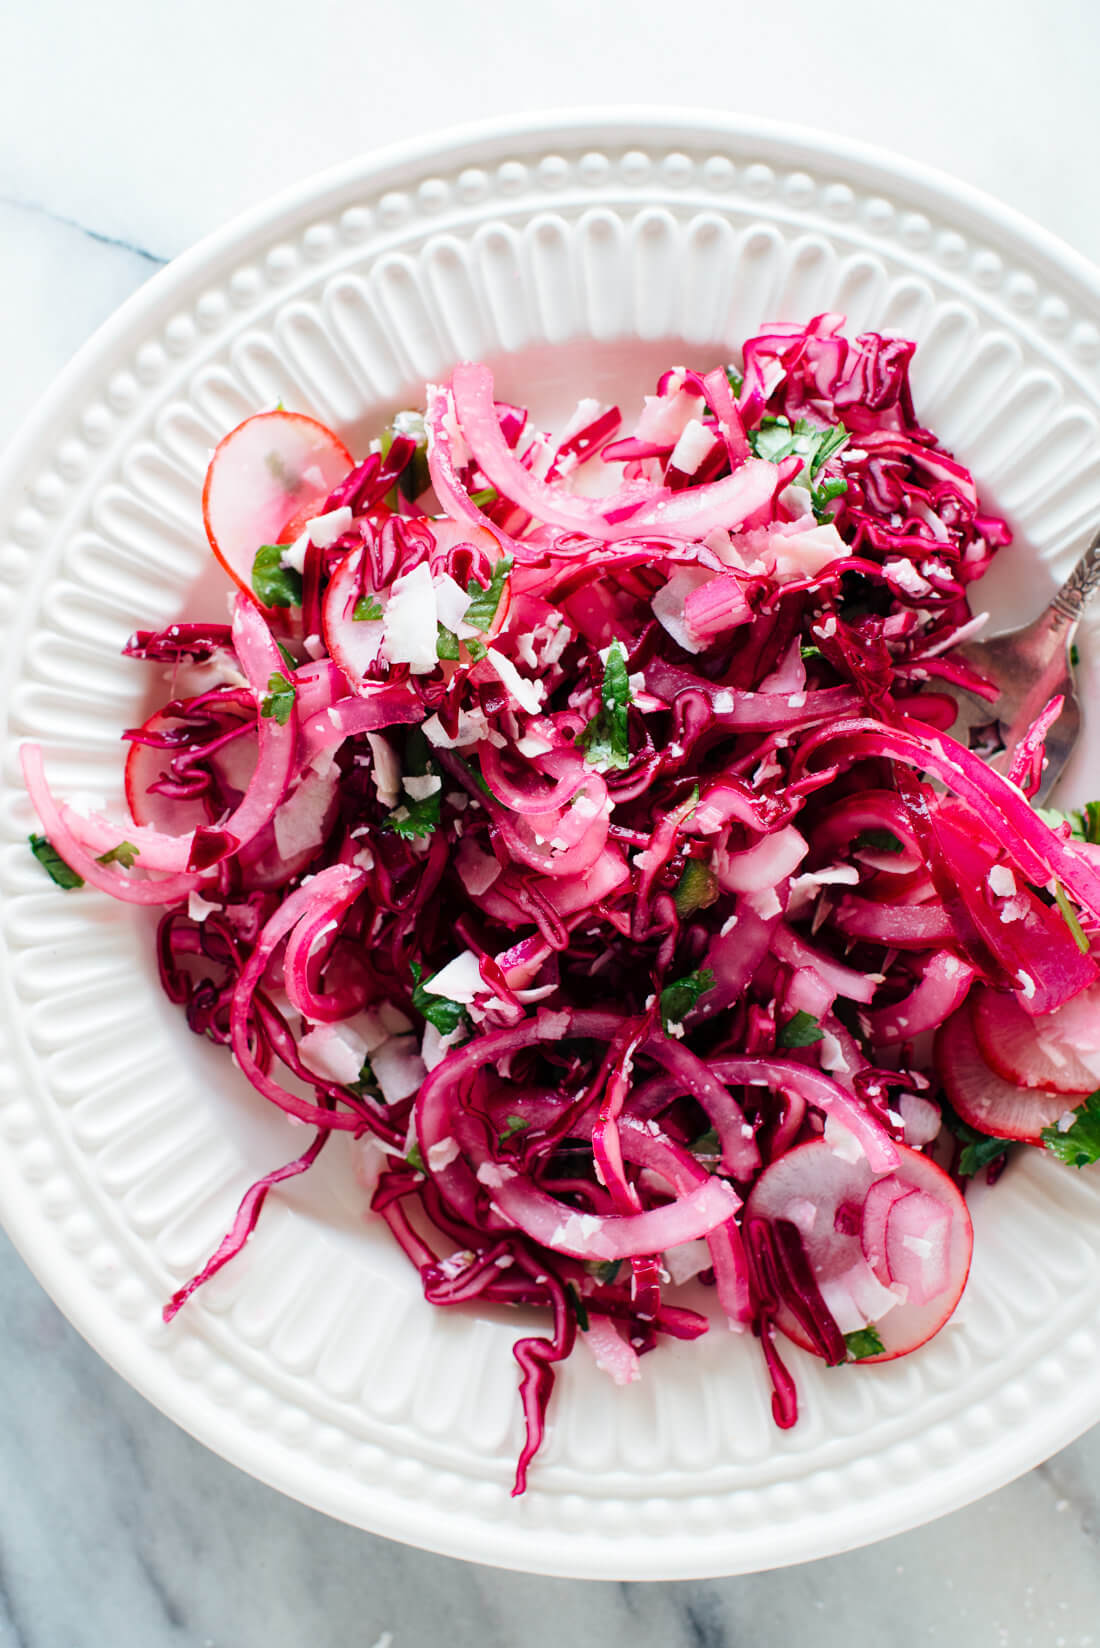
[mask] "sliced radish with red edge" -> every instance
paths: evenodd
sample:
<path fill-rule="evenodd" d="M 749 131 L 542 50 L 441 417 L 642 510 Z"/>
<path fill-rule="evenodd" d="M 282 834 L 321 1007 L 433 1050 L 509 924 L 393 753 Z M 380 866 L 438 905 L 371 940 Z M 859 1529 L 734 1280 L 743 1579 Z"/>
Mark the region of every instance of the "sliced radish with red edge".
<path fill-rule="evenodd" d="M 937 1032 L 934 1054 L 935 1062 L 951 1105 L 967 1125 L 989 1136 L 1039 1145 L 1043 1128 L 1054 1125 L 1065 1112 L 1073 1108 L 1072 1095 L 1025 1087 L 1006 1081 L 991 1069 L 982 1057 L 968 1005 L 957 1011 Z"/>

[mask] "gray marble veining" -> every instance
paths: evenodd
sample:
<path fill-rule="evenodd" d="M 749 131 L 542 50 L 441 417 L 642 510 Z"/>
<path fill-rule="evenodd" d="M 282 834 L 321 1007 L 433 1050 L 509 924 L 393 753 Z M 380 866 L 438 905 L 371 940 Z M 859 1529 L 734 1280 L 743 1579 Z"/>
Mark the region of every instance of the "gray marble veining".
<path fill-rule="evenodd" d="M 420 0 L 421 45 L 393 13 L 378 24 L 344 0 L 314 0 L 307 23 L 290 0 L 195 0 L 186 10 L 113 0 L 109 15 L 71 0 L 8 8 L 0 79 L 0 440 L 13 433 L 32 401 L 85 338 L 163 260 L 246 204 L 356 150 L 479 115 L 551 105 L 651 100 L 794 117 L 896 148 L 960 173 L 1042 219 L 1088 254 L 1100 256 L 1100 218 L 1091 210 L 1096 132 L 1092 89 L 1100 16 L 1085 0 L 1055 0 L 1040 27 L 1027 0 L 1003 0 L 998 8 L 925 0 L 917 30 L 906 12 L 855 0 L 838 20 L 805 0 L 768 12 L 700 0 L 689 21 L 657 0 L 484 3 L 473 10 Z M 0 1245 L 0 1648 L 468 1648 L 620 1648 L 849 1647 L 854 1641 L 903 1648 L 1100 1648 L 1100 1429 L 1000 1493 L 921 1530 L 845 1556 L 745 1579 L 686 1584 L 581 1584 L 503 1573 L 417 1552 L 346 1528 L 278 1495 L 211 1455 L 137 1396 L 70 1328 L 5 1241 Z M 784 97 L 777 108 L 775 70 L 782 63 Z"/>

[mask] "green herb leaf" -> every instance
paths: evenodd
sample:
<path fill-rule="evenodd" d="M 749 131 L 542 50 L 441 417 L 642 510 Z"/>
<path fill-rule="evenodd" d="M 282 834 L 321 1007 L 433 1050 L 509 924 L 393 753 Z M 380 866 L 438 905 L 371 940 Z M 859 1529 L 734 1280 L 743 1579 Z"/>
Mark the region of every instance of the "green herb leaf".
<path fill-rule="evenodd" d="M 715 975 L 712 970 L 706 969 L 693 972 L 665 987 L 661 992 L 659 1004 L 663 1026 L 667 1032 L 671 1024 L 680 1025 L 697 1004 L 700 998 L 715 985 Z"/>
<path fill-rule="evenodd" d="M 383 458 L 389 454 L 395 435 L 411 437 L 416 443 L 416 448 L 410 461 L 387 498 L 392 500 L 391 507 L 396 504 L 398 491 L 410 499 L 418 498 L 431 483 L 427 460 L 427 433 L 423 411 L 407 410 L 396 414 L 391 425 L 384 430 L 381 440 L 381 451 Z"/>
<path fill-rule="evenodd" d="M 380 603 L 374 595 L 363 595 L 356 600 L 353 610 L 353 621 L 360 622 L 372 622 L 381 620 L 383 616 L 383 611 Z"/>
<path fill-rule="evenodd" d="M 717 877 L 707 864 L 697 859 L 688 859 L 673 895 L 674 906 L 681 920 L 687 919 L 697 911 L 708 907 L 715 903 L 720 893 Z"/>
<path fill-rule="evenodd" d="M 84 880 L 56 851 L 45 836 L 32 834 L 28 838 L 31 852 L 56 885 L 65 890 L 75 890 L 85 885 Z"/>
<path fill-rule="evenodd" d="M 1076 642 L 1072 642 L 1069 651 L 1069 661 L 1072 668 L 1078 667 L 1080 660 L 1079 648 Z"/>
<path fill-rule="evenodd" d="M 104 865 L 116 863 L 129 870 L 133 868 L 137 857 L 138 849 L 131 843 L 124 841 L 96 858 L 97 862 Z"/>
<path fill-rule="evenodd" d="M 441 789 L 421 799 L 409 799 L 391 812 L 383 822 L 382 828 L 393 832 L 407 840 L 422 838 L 432 833 L 439 826 L 442 794 Z"/>
<path fill-rule="evenodd" d="M 415 962 L 410 965 L 414 983 L 412 998 L 413 1007 L 444 1036 L 452 1034 L 466 1021 L 466 1011 L 463 1005 L 441 995 L 433 993 L 423 981 L 423 969 L 420 964 Z"/>
<path fill-rule="evenodd" d="M 711 1127 L 692 1142 L 689 1148 L 693 1154 L 702 1157 L 720 1157 L 722 1152 L 721 1142 L 716 1129 Z"/>
<path fill-rule="evenodd" d="M 499 1134 L 500 1141 L 505 1142 L 517 1133 L 528 1129 L 531 1125 L 529 1120 L 521 1116 L 515 1115 L 509 1115 L 506 1119 L 506 1124 Z"/>
<path fill-rule="evenodd" d="M 1080 1168 L 1100 1160 L 1100 1089 L 1090 1095 L 1075 1111 L 1075 1122 L 1065 1131 L 1060 1131 L 1057 1125 L 1046 1127 L 1040 1132 L 1044 1146 L 1062 1162 Z"/>
<path fill-rule="evenodd" d="M 471 638 L 464 643 L 468 654 L 472 662 L 478 662 L 486 656 L 488 649 L 487 644 L 475 638 Z"/>
<path fill-rule="evenodd" d="M 632 699 L 630 688 L 626 649 L 620 641 L 613 641 L 609 649 L 605 663 L 601 694 L 601 708 L 578 736 L 576 742 L 584 749 L 586 762 L 601 768 L 625 769 L 630 766 L 629 727 L 629 709 Z"/>
<path fill-rule="evenodd" d="M 406 1162 L 417 1172 L 426 1175 L 426 1167 L 418 1143 L 414 1141 L 405 1157 Z"/>
<path fill-rule="evenodd" d="M 470 501 L 478 508 L 484 510 L 498 500 L 499 494 L 495 487 L 489 486 L 470 494 Z"/>
<path fill-rule="evenodd" d="M 808 1046 L 822 1040 L 824 1035 L 816 1018 L 806 1010 L 798 1010 L 780 1030 L 777 1037 L 777 1046 L 782 1049 L 790 1049 Z"/>
<path fill-rule="evenodd" d="M 850 1332 L 843 1336 L 848 1350 L 850 1359 L 858 1361 L 884 1352 L 885 1347 L 876 1327 L 872 1324 L 863 1329 Z"/>
<path fill-rule="evenodd" d="M 984 1134 L 974 1129 L 964 1122 L 949 1107 L 943 1106 L 943 1120 L 951 1131 L 964 1145 L 958 1164 L 958 1171 L 962 1177 L 971 1177 L 1000 1158 L 1009 1147 L 1010 1141 Z"/>
<path fill-rule="evenodd" d="M 755 455 L 776 463 L 793 454 L 802 460 L 802 469 L 792 482 L 809 490 L 814 512 L 819 520 L 827 518 L 825 512 L 829 503 L 847 491 L 847 481 L 840 477 L 830 478 L 816 486 L 817 477 L 827 461 L 838 453 L 849 439 L 849 433 L 843 424 L 819 427 L 802 418 L 793 426 L 786 417 L 764 417 L 756 429 L 749 431 L 748 438 Z"/>
<path fill-rule="evenodd" d="M 587 1332 L 590 1326 L 589 1316 L 585 1304 L 575 1286 L 572 1282 L 566 1282 L 565 1287 L 566 1293 L 577 1320 L 578 1325 L 582 1331 Z"/>
<path fill-rule="evenodd" d="M 1077 914 L 1069 900 L 1061 883 L 1055 879 L 1054 890 L 1055 902 L 1080 951 L 1087 956 L 1090 949 L 1089 941 L 1082 928 Z"/>
<path fill-rule="evenodd" d="M 506 580 L 510 573 L 513 564 L 512 557 L 503 557 L 494 564 L 489 585 L 484 587 L 472 578 L 467 586 L 467 594 L 472 598 L 464 616 L 464 621 L 479 630 L 486 632 L 490 629 L 498 609 Z"/>
<path fill-rule="evenodd" d="M 356 1082 L 348 1084 L 350 1091 L 360 1096 L 369 1096 L 380 1102 L 385 1102 L 368 1056 L 363 1062 Z"/>
<path fill-rule="evenodd" d="M 281 559 L 289 545 L 268 544 L 261 547 L 254 558 L 251 576 L 252 588 L 260 602 L 267 607 L 287 608 L 302 605 L 302 575 L 294 569 L 281 566 Z"/>
<path fill-rule="evenodd" d="M 743 376 L 736 368 L 731 365 L 727 365 L 725 369 L 727 379 L 731 389 L 735 397 L 739 397 L 743 388 Z"/>
<path fill-rule="evenodd" d="M 590 1267 L 591 1274 L 602 1285 L 610 1285 L 616 1280 L 623 1261 L 619 1260 L 601 1261 Z"/>
<path fill-rule="evenodd" d="M 820 647 L 815 644 L 801 644 L 800 649 L 802 659 L 807 662 L 822 657 L 822 652 Z"/>
<path fill-rule="evenodd" d="M 453 661 L 458 661 L 460 654 L 459 640 L 455 632 L 447 628 L 440 622 L 437 629 L 437 657 L 442 660 Z"/>
<path fill-rule="evenodd" d="M 266 718 L 274 718 L 280 726 L 285 726 L 289 719 L 296 699 L 296 686 L 281 673 L 275 672 L 268 678 L 268 695 L 261 703 L 261 715 Z"/>
<path fill-rule="evenodd" d="M 286 665 L 291 672 L 297 669 L 298 665 L 298 661 L 284 644 L 280 641 L 276 641 L 276 645 L 283 660 Z"/>
<path fill-rule="evenodd" d="M 852 845 L 855 851 L 868 850 L 895 855 L 901 854 L 904 850 L 903 843 L 888 829 L 875 827 L 862 831 L 855 838 Z"/>

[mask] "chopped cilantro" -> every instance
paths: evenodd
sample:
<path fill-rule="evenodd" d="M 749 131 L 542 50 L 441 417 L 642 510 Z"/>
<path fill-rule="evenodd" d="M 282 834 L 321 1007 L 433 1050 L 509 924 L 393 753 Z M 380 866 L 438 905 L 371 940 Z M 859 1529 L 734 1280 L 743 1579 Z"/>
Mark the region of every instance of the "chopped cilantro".
<path fill-rule="evenodd" d="M 1043 1129 L 1041 1135 L 1044 1146 L 1062 1162 L 1080 1168 L 1100 1160 L 1100 1089 L 1090 1095 L 1081 1106 L 1075 1108 L 1075 1120 L 1067 1130 L 1061 1132 L 1057 1124 Z"/>
<path fill-rule="evenodd" d="M 374 1073 L 369 1057 L 365 1057 L 357 1079 L 354 1083 L 348 1084 L 350 1091 L 360 1096 L 369 1096 L 383 1103 L 385 1101 Z"/>
<path fill-rule="evenodd" d="M 500 1141 L 505 1142 L 517 1133 L 526 1130 L 531 1125 L 529 1120 L 521 1116 L 515 1115 L 509 1115 L 506 1119 L 506 1124 L 499 1134 Z"/>
<path fill-rule="evenodd" d="M 743 388 L 743 376 L 733 365 L 727 365 L 725 369 L 727 379 L 734 396 L 740 396 Z"/>
<path fill-rule="evenodd" d="M 566 1293 L 575 1315 L 578 1325 L 582 1331 L 587 1332 L 590 1326 L 589 1316 L 585 1304 L 575 1286 L 572 1282 L 566 1282 L 565 1287 Z"/>
<path fill-rule="evenodd" d="M 464 643 L 468 654 L 472 662 L 478 662 L 486 656 L 488 649 L 487 644 L 475 638 L 471 638 Z"/>
<path fill-rule="evenodd" d="M 958 1173 L 964 1177 L 971 1177 L 1000 1158 L 1009 1147 L 1010 1141 L 984 1134 L 974 1129 L 945 1107 L 943 1113 L 944 1121 L 963 1145 L 958 1164 Z"/>
<path fill-rule="evenodd" d="M 458 661 L 460 654 L 459 640 L 456 634 L 440 622 L 437 627 L 437 641 L 436 652 L 439 659 L 449 661 Z"/>
<path fill-rule="evenodd" d="M 289 545 L 269 544 L 261 547 L 254 558 L 251 577 L 253 591 L 264 606 L 282 608 L 300 606 L 302 601 L 302 575 L 294 569 L 282 566 L 282 557 Z"/>
<path fill-rule="evenodd" d="M 426 1167 L 419 1146 L 415 1140 L 406 1154 L 405 1159 L 409 1166 L 421 1174 L 426 1174 Z"/>
<path fill-rule="evenodd" d="M 662 1022 L 666 1032 L 671 1024 L 679 1025 L 694 1008 L 702 996 L 714 986 L 716 976 L 712 970 L 706 969 L 693 972 L 667 986 L 661 991 L 659 1004 Z"/>
<path fill-rule="evenodd" d="M 887 829 L 875 827 L 860 832 L 853 841 L 854 851 L 869 850 L 896 855 L 904 852 L 903 844 L 893 832 Z"/>
<path fill-rule="evenodd" d="M 281 673 L 275 672 L 268 678 L 268 696 L 262 700 L 261 713 L 264 718 L 274 718 L 280 726 L 285 726 L 290 718 L 296 696 L 296 686 Z"/>
<path fill-rule="evenodd" d="M 471 578 L 467 586 L 467 593 L 471 598 L 463 620 L 473 627 L 484 632 L 489 631 L 497 612 L 506 581 L 513 565 L 512 557 L 503 557 L 494 564 L 490 582 L 487 588 Z"/>
<path fill-rule="evenodd" d="M 703 1157 L 717 1157 L 721 1155 L 722 1150 L 720 1138 L 715 1128 L 711 1127 L 692 1142 L 690 1148 L 692 1154 Z"/>
<path fill-rule="evenodd" d="M 298 666 L 298 661 L 284 644 L 280 641 L 276 641 L 276 645 L 283 660 L 290 671 L 294 671 Z"/>
<path fill-rule="evenodd" d="M 452 1034 L 466 1019 L 465 1007 L 449 998 L 433 993 L 423 982 L 423 969 L 420 964 L 413 962 L 411 967 L 414 983 L 412 1006 L 444 1036 Z"/>
<path fill-rule="evenodd" d="M 431 833 L 439 826 L 442 790 L 438 790 L 422 799 L 410 799 L 389 813 L 382 826 L 386 830 L 392 831 L 406 840 L 423 838 Z"/>
<path fill-rule="evenodd" d="M 353 621 L 360 622 L 372 622 L 381 620 L 383 613 L 381 605 L 374 595 L 363 595 L 356 600 L 353 610 Z"/>
<path fill-rule="evenodd" d="M 815 644 L 807 644 L 803 643 L 800 647 L 801 656 L 803 661 L 807 662 L 821 657 L 822 653 L 821 648 Z"/>
<path fill-rule="evenodd" d="M 748 439 L 756 456 L 776 463 L 792 455 L 802 459 L 802 469 L 792 482 L 809 490 L 811 503 L 817 519 L 823 519 L 828 504 L 847 490 L 847 482 L 841 478 L 830 478 L 817 485 L 817 477 L 825 463 L 843 447 L 849 438 L 849 433 L 843 424 L 819 426 L 801 418 L 793 427 L 787 417 L 764 417 L 757 428 L 749 431 Z"/>
<path fill-rule="evenodd" d="M 126 841 L 122 841 L 115 847 L 98 856 L 97 862 L 104 865 L 117 863 L 128 870 L 133 868 L 137 857 L 138 849 L 132 844 Z"/>
<path fill-rule="evenodd" d="M 478 508 L 483 510 L 497 501 L 499 494 L 495 487 L 489 486 L 470 494 L 470 501 Z"/>
<path fill-rule="evenodd" d="M 777 1046 L 782 1049 L 790 1049 L 808 1046 L 822 1040 L 824 1035 L 816 1018 L 806 1010 L 798 1010 L 779 1032 L 777 1038 Z"/>
<path fill-rule="evenodd" d="M 391 425 L 385 429 L 381 438 L 381 454 L 384 459 L 388 454 L 396 435 L 411 437 L 416 443 L 415 451 L 392 491 L 386 497 L 392 501 L 391 507 L 396 506 L 398 490 L 411 500 L 419 497 L 428 487 L 430 480 L 427 458 L 427 434 L 423 412 L 409 409 L 396 414 Z"/>
<path fill-rule="evenodd" d="M 1056 880 L 1054 886 L 1054 894 L 1055 902 L 1080 951 L 1087 955 L 1090 949 L 1089 942 L 1082 928 L 1077 914 L 1070 902 L 1060 882 Z"/>
<path fill-rule="evenodd" d="M 84 880 L 56 851 L 44 835 L 31 834 L 28 838 L 31 852 L 56 885 L 65 890 L 74 890 L 84 886 Z"/>
<path fill-rule="evenodd" d="M 706 908 L 715 903 L 719 896 L 718 879 L 708 865 L 698 859 L 688 859 L 673 895 L 674 904 L 679 918 L 685 919 L 701 909 Z"/>
<path fill-rule="evenodd" d="M 1069 651 L 1069 660 L 1071 667 L 1075 668 L 1079 665 L 1080 659 L 1079 649 L 1075 641 L 1071 645 Z"/>
<path fill-rule="evenodd" d="M 605 663 L 601 694 L 601 708 L 575 740 L 585 751 L 586 761 L 599 767 L 624 769 L 630 765 L 629 730 L 629 708 L 632 701 L 628 675 L 626 650 L 620 641 L 613 641 L 609 649 Z"/>
<path fill-rule="evenodd" d="M 600 1262 L 590 1267 L 592 1276 L 602 1285 L 611 1285 L 616 1279 L 622 1264 L 620 1259 Z"/>
<path fill-rule="evenodd" d="M 850 1332 L 843 1336 L 848 1350 L 850 1359 L 858 1361 L 884 1352 L 885 1347 L 876 1327 L 872 1324 L 863 1329 Z"/>

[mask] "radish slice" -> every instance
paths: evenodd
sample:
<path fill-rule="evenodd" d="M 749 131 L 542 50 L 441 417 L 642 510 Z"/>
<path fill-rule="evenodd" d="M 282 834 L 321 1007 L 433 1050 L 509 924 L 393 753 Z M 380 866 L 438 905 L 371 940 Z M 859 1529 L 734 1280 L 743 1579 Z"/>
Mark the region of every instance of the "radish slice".
<path fill-rule="evenodd" d="M 203 489 L 203 517 L 211 549 L 236 583 L 252 597 L 251 573 L 255 556 L 261 545 L 279 542 L 288 520 L 316 501 L 318 514 L 331 489 L 353 468 L 352 456 L 331 430 L 308 416 L 279 410 L 255 415 L 241 423 L 222 440 L 213 454 Z"/>
<path fill-rule="evenodd" d="M 1036 1144 L 1041 1143 L 1041 1129 L 1054 1124 L 1071 1107 L 1069 1095 L 1038 1088 L 1028 1088 L 1006 1081 L 984 1062 L 968 1008 L 963 1007 L 938 1030 L 935 1045 L 935 1061 L 950 1102 L 962 1120 L 970 1126 L 990 1136 Z"/>
<path fill-rule="evenodd" d="M 1061 1024 L 1062 1017 L 1080 1000 L 1096 1015 L 1098 991 L 1093 990 L 1049 1015 L 1034 1017 L 1025 1012 L 1014 997 L 982 986 L 971 993 L 972 1026 L 982 1058 L 1000 1078 L 1016 1085 L 1083 1098 L 1099 1085 L 1097 1075 L 1083 1062 Z"/>
<path fill-rule="evenodd" d="M 884 1362 L 913 1351 L 939 1331 L 957 1306 L 969 1273 L 973 1241 L 971 1221 L 963 1197 L 947 1175 L 920 1153 L 901 1146 L 897 1167 L 889 1175 L 875 1174 L 864 1157 L 848 1162 L 824 1140 L 813 1140 L 795 1147 L 768 1167 L 754 1185 L 743 1212 L 746 1227 L 754 1218 L 796 1224 L 814 1280 L 842 1334 L 874 1324 L 885 1348 L 881 1354 L 861 1360 Z M 801 1348 L 816 1350 L 787 1304 L 781 1301 L 775 1324 Z"/>

